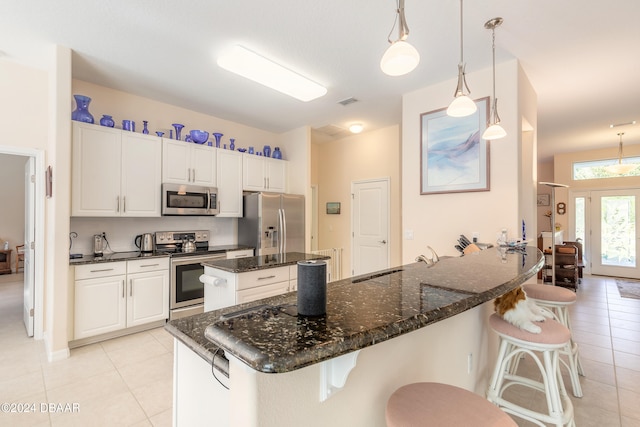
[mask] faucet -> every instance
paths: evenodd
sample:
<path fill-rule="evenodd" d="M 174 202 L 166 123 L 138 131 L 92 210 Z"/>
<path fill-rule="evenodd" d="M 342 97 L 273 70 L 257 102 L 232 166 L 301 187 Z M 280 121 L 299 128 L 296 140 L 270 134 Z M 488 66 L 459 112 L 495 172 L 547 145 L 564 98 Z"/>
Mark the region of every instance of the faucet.
<path fill-rule="evenodd" d="M 415 261 L 417 262 L 421 261 L 426 263 L 428 266 L 433 265 L 439 261 L 439 258 L 437 254 L 434 249 L 429 246 L 426 247 L 431 251 L 431 252 L 433 256 L 432 258 L 428 258 L 422 254 L 417 257 L 416 257 Z"/>

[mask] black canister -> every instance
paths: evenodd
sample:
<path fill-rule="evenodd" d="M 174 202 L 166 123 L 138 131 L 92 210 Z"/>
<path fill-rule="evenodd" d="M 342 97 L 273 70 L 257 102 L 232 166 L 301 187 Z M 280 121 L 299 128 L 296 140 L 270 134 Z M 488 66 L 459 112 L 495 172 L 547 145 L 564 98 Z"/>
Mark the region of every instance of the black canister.
<path fill-rule="evenodd" d="M 297 263 L 298 273 L 297 284 L 298 282 L 297 299 L 297 306 L 298 314 L 304 316 L 323 316 L 326 312 L 326 261 L 310 260 L 308 261 L 300 261 Z"/>

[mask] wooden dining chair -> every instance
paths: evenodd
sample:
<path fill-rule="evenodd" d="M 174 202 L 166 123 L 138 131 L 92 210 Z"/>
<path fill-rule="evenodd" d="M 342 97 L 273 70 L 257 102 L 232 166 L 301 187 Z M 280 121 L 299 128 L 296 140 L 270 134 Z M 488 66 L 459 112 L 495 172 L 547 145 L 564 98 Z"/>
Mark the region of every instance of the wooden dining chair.
<path fill-rule="evenodd" d="M 22 262 L 22 267 L 24 272 L 24 244 L 21 245 L 18 245 L 14 248 L 16 249 L 15 266 L 15 273 L 19 273 L 18 272 L 20 266 L 19 263 Z"/>

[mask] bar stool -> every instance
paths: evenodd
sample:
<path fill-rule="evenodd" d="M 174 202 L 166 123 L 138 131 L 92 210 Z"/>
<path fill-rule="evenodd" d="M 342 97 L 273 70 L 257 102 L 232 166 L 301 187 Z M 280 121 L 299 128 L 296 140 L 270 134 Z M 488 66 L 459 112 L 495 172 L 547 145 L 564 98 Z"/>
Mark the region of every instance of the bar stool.
<path fill-rule="evenodd" d="M 405 385 L 394 392 L 388 400 L 386 408 L 386 422 L 388 427 L 407 427 L 431 425 L 435 426 L 460 427 L 517 427 L 517 423 L 504 412 L 481 396 L 460 388 L 446 384 L 426 382 Z"/>
<path fill-rule="evenodd" d="M 487 399 L 507 412 L 532 422 L 542 427 L 547 423 L 560 427 L 565 425 L 575 426 L 572 404 L 567 395 L 559 368 L 559 353 L 570 341 L 570 331 L 563 324 L 551 319 L 536 324 L 542 329 L 538 335 L 523 330 L 507 322 L 495 313 L 490 316 L 489 321 L 490 326 L 500 337 L 499 353 L 487 393 Z M 520 385 L 545 393 L 547 413 L 538 412 L 517 404 L 506 399 L 503 395 L 512 385 Z M 513 365 L 523 354 L 528 354 L 534 361 L 542 376 L 542 381 L 537 381 L 513 373 Z"/>
<path fill-rule="evenodd" d="M 522 286 L 528 298 L 540 306 L 548 309 L 555 315 L 556 319 L 571 331 L 571 327 L 568 307 L 576 302 L 577 298 L 575 292 L 565 288 L 550 285 L 534 284 L 526 284 Z M 581 387 L 579 376 L 585 376 L 584 371 L 579 357 L 578 344 L 571 338 L 569 344 L 560 353 L 567 356 L 567 362 L 561 358 L 562 364 L 568 369 L 572 383 L 573 393 L 574 397 L 582 397 L 583 393 Z"/>

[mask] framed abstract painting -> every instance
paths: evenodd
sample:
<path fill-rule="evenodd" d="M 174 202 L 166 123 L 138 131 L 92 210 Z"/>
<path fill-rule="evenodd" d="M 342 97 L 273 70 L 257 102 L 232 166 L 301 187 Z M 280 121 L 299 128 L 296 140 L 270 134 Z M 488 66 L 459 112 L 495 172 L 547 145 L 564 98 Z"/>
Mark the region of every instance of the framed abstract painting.
<path fill-rule="evenodd" d="M 421 128 L 421 150 L 420 154 L 421 162 L 420 191 L 422 195 L 461 192 L 490 191 L 490 162 L 489 141 L 483 140 L 481 136 L 487 126 L 489 114 L 489 96 L 474 101 L 478 108 L 474 114 L 466 117 L 451 117 L 446 114 L 446 108 L 441 109 L 421 114 L 420 118 Z"/>

